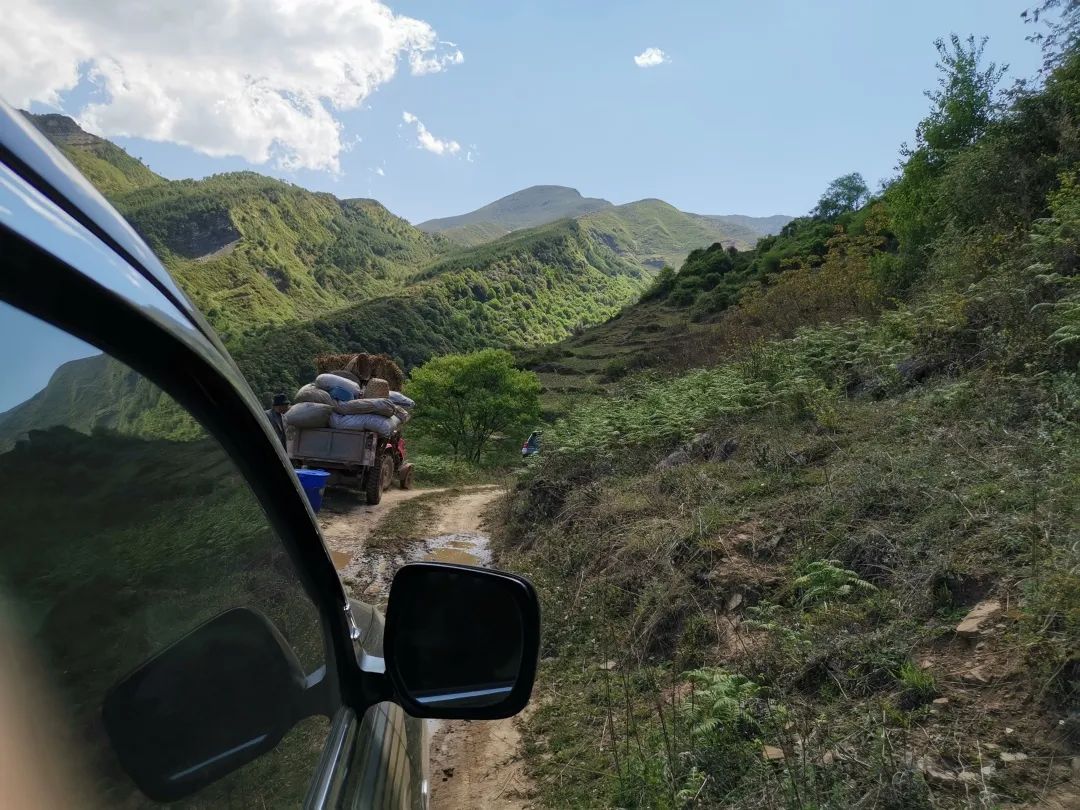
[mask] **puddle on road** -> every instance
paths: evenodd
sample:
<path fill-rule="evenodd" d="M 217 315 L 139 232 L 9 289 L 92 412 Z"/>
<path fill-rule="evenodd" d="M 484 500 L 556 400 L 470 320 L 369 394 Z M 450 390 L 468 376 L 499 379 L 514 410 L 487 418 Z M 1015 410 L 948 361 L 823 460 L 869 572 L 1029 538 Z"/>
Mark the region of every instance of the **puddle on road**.
<path fill-rule="evenodd" d="M 441 535 L 413 544 L 406 548 L 393 550 L 365 549 L 358 554 L 333 550 L 328 551 L 336 568 L 355 597 L 385 610 L 390 584 L 397 569 L 409 562 L 430 561 L 486 567 L 492 564 L 492 555 L 489 546 L 489 537 L 485 534 L 472 532 Z"/>
<path fill-rule="evenodd" d="M 488 536 L 477 533 L 459 533 L 446 535 L 430 539 L 419 549 L 417 556 L 413 557 L 413 561 L 428 561 L 452 563 L 485 567 L 491 563 L 491 556 L 488 546 Z"/>

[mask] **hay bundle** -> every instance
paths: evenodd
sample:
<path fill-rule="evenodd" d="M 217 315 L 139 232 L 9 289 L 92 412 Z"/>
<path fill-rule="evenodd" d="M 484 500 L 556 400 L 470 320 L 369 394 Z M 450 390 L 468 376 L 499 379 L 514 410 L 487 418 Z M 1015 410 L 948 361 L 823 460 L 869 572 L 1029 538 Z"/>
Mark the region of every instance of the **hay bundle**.
<path fill-rule="evenodd" d="M 316 368 L 318 373 L 328 373 L 339 369 L 350 370 L 349 365 L 357 355 L 354 354 L 328 354 L 315 357 Z"/>
<path fill-rule="evenodd" d="M 343 369 L 353 373 L 362 381 L 374 378 L 379 378 L 387 381 L 391 389 L 400 390 L 404 381 L 404 374 L 400 367 L 386 354 L 369 354 L 361 353 L 349 355 L 335 354 L 316 357 L 316 366 L 320 374 Z"/>

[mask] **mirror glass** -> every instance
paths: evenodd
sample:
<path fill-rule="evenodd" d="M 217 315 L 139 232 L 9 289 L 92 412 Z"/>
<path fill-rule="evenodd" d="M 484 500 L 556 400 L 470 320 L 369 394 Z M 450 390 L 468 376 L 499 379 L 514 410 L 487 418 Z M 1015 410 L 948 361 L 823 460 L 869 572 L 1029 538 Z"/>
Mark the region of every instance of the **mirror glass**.
<path fill-rule="evenodd" d="M 499 572 L 452 565 L 426 563 L 402 567 L 392 584 L 387 621 L 388 650 L 387 662 L 396 686 L 422 710 L 484 709 L 507 702 L 521 674 L 525 657 L 526 621 L 522 606 L 527 588 L 522 581 Z"/>
<path fill-rule="evenodd" d="M 113 687 L 106 696 L 102 711 L 105 728 L 120 763 L 143 792 L 158 801 L 170 801 L 190 794 L 273 748 L 297 721 L 311 714 L 304 672 L 287 642 L 261 612 L 239 607 L 213 618 L 141 665 Z"/>

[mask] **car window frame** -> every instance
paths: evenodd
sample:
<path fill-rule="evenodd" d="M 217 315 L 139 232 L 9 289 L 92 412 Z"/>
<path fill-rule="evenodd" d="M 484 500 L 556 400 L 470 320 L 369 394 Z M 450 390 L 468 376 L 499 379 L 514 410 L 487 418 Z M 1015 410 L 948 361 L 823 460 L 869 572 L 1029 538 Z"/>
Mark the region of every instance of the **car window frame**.
<path fill-rule="evenodd" d="M 350 603 L 324 544 L 314 516 L 281 445 L 273 436 L 261 407 L 231 360 L 163 296 L 161 307 L 150 307 L 126 294 L 122 284 L 107 284 L 101 273 L 88 273 L 80 263 L 93 260 L 90 247 L 106 252 L 118 274 L 138 272 L 126 260 L 8 166 L 0 164 L 8 185 L 0 189 L 0 207 L 17 182 L 23 185 L 14 190 L 32 200 L 46 225 L 73 231 L 89 246 L 85 256 L 58 256 L 48 245 L 50 228 L 8 216 L 0 218 L 0 255 L 4 264 L 0 277 L 0 300 L 102 350 L 157 385 L 200 423 L 220 443 L 260 503 L 268 521 L 293 562 L 297 575 L 321 618 L 328 675 L 333 673 L 342 707 L 333 721 L 324 755 L 312 775 L 307 806 L 320 806 L 337 791 L 320 791 L 344 765 L 351 744 L 331 746 L 339 729 L 356 729 L 356 717 L 387 696 L 384 678 L 361 670 L 358 651 L 364 640 L 353 622 Z"/>

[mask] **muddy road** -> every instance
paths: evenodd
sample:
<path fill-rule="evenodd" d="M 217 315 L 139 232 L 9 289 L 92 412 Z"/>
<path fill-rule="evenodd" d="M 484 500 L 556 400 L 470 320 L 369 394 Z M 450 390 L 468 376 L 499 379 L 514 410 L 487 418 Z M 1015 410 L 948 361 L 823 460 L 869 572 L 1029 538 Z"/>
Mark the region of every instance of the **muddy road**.
<path fill-rule="evenodd" d="M 485 486 L 459 489 L 393 490 L 385 493 L 381 504 L 369 508 L 362 498 L 339 492 L 330 493 L 319 518 L 323 533 L 336 567 L 353 596 L 385 608 L 389 585 L 397 568 L 409 561 L 430 560 L 485 566 L 492 562 L 488 535 L 484 530 L 483 513 L 501 493 L 500 487 Z M 521 736 L 517 717 L 498 721 L 429 721 L 431 740 L 430 757 L 431 807 L 437 810 L 457 808 L 528 808 L 531 789 L 520 758 Z M 367 548 L 367 540 L 397 507 L 414 498 L 439 495 L 421 538 L 398 548 Z"/>

